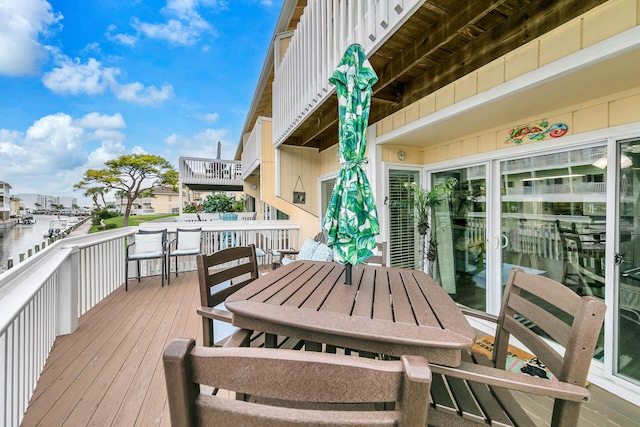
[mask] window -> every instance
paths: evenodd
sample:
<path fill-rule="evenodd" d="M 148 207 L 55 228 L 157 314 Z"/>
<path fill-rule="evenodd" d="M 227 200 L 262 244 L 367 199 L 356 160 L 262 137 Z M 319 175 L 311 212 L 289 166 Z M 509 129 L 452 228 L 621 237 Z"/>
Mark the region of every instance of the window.
<path fill-rule="evenodd" d="M 323 220 L 329 205 L 335 184 L 336 178 L 332 178 L 322 181 L 321 182 L 321 206 L 320 217 L 321 221 Z"/>
<path fill-rule="evenodd" d="M 419 182 L 419 172 L 406 170 L 389 170 L 389 194 L 388 198 L 389 216 L 389 238 L 388 247 L 390 259 L 390 266 L 395 267 L 414 269 L 419 265 L 418 254 L 418 246 L 419 240 L 413 218 L 414 204 L 412 199 L 403 185 L 404 182 Z"/>

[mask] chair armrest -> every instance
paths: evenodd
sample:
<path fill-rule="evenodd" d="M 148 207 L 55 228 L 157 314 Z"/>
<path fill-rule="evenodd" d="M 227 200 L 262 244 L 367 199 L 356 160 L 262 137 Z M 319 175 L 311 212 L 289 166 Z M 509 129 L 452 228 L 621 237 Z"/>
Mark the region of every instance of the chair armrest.
<path fill-rule="evenodd" d="M 233 333 L 233 334 L 226 338 L 224 342 L 223 347 L 248 347 L 250 340 L 253 331 L 245 329 L 239 329 Z"/>
<path fill-rule="evenodd" d="M 232 318 L 232 314 L 230 312 L 210 307 L 201 307 L 203 306 L 197 308 L 197 314 L 209 319 L 221 321 L 231 323 Z"/>
<path fill-rule="evenodd" d="M 291 257 L 295 256 L 299 254 L 299 250 L 291 249 L 287 250 L 283 250 L 279 251 L 280 253 L 281 258 L 286 257 Z"/>
<path fill-rule="evenodd" d="M 432 364 L 430 365 L 432 372 L 448 376 L 516 391 L 547 396 L 554 398 L 570 401 L 583 402 L 588 402 L 590 398 L 590 392 L 584 387 L 563 382 L 529 376 L 522 374 L 489 367 L 466 362 L 462 362 L 459 367 L 455 368 Z"/>
<path fill-rule="evenodd" d="M 291 248 L 289 249 L 284 249 L 280 250 L 270 249 L 271 254 L 277 256 L 296 255 L 300 252 L 299 251 Z"/>
<path fill-rule="evenodd" d="M 465 315 L 493 322 L 493 323 L 497 323 L 498 317 L 492 314 L 482 311 L 474 309 L 457 304 L 460 309 L 463 313 Z"/>
<path fill-rule="evenodd" d="M 126 254 L 128 257 L 129 253 L 129 249 L 133 246 L 134 246 L 136 242 L 134 240 L 134 242 L 127 245 L 126 250 Z"/>

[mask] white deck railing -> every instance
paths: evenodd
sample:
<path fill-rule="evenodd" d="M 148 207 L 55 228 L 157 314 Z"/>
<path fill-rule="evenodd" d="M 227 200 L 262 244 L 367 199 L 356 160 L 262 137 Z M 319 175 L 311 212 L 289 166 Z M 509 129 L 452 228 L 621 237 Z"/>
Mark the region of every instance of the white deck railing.
<path fill-rule="evenodd" d="M 127 240 L 133 238 L 137 228 L 122 229 L 60 240 L 32 257 L 0 275 L 0 426 L 19 426 L 51 349 L 57 336 L 72 333 L 77 327 L 79 317 L 93 307 L 122 284 L 124 279 L 125 247 Z M 240 245 L 254 243 L 268 254 L 270 249 L 280 249 L 299 245 L 299 224 L 286 221 L 239 221 L 235 222 L 211 222 L 201 225 L 204 233 L 205 251 L 209 253 L 233 243 Z M 167 228 L 171 232 L 178 228 L 193 228 L 195 223 L 145 223 L 145 229 Z M 196 267 L 194 263 L 185 259 L 180 266 L 181 271 Z M 153 272 L 153 260 L 143 264 L 142 273 Z"/>
<path fill-rule="evenodd" d="M 242 156 L 242 161 L 243 179 L 247 179 L 260 165 L 261 161 L 262 125 L 261 124 L 262 120 L 270 120 L 265 118 L 260 117 L 257 121 L 243 149 Z"/>
<path fill-rule="evenodd" d="M 241 165 L 241 161 L 201 158 L 180 157 L 179 162 L 179 179 L 182 184 L 198 184 L 221 185 L 243 185 Z"/>
<path fill-rule="evenodd" d="M 362 45 L 368 57 L 374 52 L 425 2 L 420 0 L 309 0 L 281 63 L 275 58 L 277 64 L 273 86 L 273 94 L 274 146 L 278 146 L 336 89 L 327 81 L 345 50 L 350 44 L 357 43 Z"/>

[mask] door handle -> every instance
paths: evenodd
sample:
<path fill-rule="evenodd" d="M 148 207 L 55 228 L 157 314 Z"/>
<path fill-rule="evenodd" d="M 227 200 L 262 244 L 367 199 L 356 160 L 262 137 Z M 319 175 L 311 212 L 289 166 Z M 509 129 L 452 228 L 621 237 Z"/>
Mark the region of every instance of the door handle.
<path fill-rule="evenodd" d="M 619 265 L 623 263 L 624 261 L 623 255 L 619 253 L 615 253 L 614 258 L 614 263 L 615 265 Z"/>

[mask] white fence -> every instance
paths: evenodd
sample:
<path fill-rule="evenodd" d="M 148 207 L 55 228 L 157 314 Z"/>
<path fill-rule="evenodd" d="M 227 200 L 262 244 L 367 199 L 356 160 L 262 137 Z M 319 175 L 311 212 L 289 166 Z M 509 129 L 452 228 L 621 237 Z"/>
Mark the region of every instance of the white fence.
<path fill-rule="evenodd" d="M 60 240 L 32 257 L 0 275 L 0 426 L 19 426 L 53 344 L 57 336 L 71 333 L 77 328 L 79 316 L 85 313 L 122 284 L 124 279 L 125 249 L 129 239 L 133 238 L 137 228 L 122 229 Z M 299 247 L 299 224 L 286 221 L 266 221 L 220 222 L 202 224 L 205 252 L 210 253 L 233 243 L 240 245 L 254 243 L 268 254 L 271 249 L 280 249 L 292 246 Z M 166 228 L 170 232 L 175 232 L 176 228 L 194 228 L 194 223 L 146 223 L 143 228 L 148 229 Z M 153 261 L 142 262 L 143 274 L 153 271 Z M 180 267 L 181 271 L 195 267 L 195 263 L 184 260 Z"/>
<path fill-rule="evenodd" d="M 389 36 L 393 34 L 425 1 L 422 0 L 309 0 L 284 57 L 281 63 L 277 64 L 273 87 L 273 124 L 274 146 L 279 146 L 324 100 L 335 88 L 329 85 L 328 79 L 337 65 L 346 48 L 351 44 L 358 43 L 362 45 L 367 56 L 375 52 Z"/>
<path fill-rule="evenodd" d="M 240 161 L 215 159 L 179 157 L 179 179 L 182 184 L 207 184 L 230 185 L 243 185 L 241 163 Z"/>

